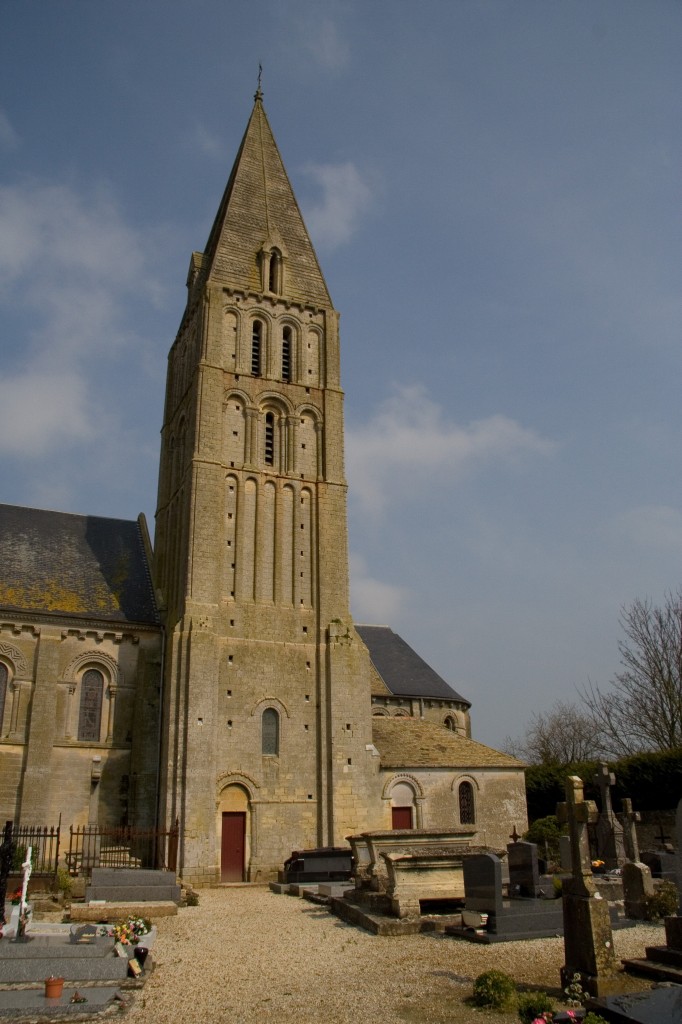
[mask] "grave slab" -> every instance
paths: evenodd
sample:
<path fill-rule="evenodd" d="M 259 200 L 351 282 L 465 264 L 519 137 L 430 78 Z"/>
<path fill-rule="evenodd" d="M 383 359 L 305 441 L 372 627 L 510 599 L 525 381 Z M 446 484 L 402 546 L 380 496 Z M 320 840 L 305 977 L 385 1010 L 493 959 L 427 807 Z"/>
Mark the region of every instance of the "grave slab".
<path fill-rule="evenodd" d="M 682 1024 L 682 987 L 676 985 L 656 987 L 646 992 L 633 993 L 609 996 L 588 1001 L 587 1008 L 605 1017 L 609 1024 Z"/>
<path fill-rule="evenodd" d="M 82 1016 L 88 1012 L 95 1013 L 103 1010 L 120 997 L 120 990 L 114 987 L 95 986 L 82 989 L 72 987 L 64 988 L 62 996 L 57 999 L 46 999 L 41 989 L 22 989 L 0 990 L 0 1017 L 12 1018 L 41 1017 L 48 1019 L 59 1019 L 71 1016 Z M 85 996 L 88 1002 L 71 1004 L 70 1000 L 76 991 Z"/>

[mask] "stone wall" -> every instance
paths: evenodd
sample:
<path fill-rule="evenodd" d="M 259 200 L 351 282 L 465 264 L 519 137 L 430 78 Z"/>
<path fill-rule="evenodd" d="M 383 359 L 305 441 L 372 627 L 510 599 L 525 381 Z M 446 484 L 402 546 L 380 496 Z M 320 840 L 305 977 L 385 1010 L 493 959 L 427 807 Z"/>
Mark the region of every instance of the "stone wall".
<path fill-rule="evenodd" d="M 56 825 L 61 814 L 63 824 L 81 825 L 93 821 L 103 824 L 135 823 L 151 825 L 157 780 L 160 632 L 152 630 L 115 629 L 86 622 L 60 624 L 52 622 L 6 627 L 0 631 L 0 656 L 9 669 L 10 681 L 0 737 L 0 818 L 36 825 Z M 83 675 L 92 668 L 102 673 L 103 687 L 98 740 L 82 741 L 77 738 Z"/>

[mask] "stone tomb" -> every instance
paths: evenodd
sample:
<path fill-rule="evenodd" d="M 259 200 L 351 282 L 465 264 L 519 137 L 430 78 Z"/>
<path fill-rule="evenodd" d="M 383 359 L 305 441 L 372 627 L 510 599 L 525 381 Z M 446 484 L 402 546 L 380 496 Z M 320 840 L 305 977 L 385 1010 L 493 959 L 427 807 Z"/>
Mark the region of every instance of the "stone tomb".
<path fill-rule="evenodd" d="M 355 888 L 359 889 L 370 888 L 370 876 L 371 858 L 368 843 L 366 837 L 361 834 L 348 836 L 345 838 L 351 847 L 354 869 Z"/>
<path fill-rule="evenodd" d="M 386 894 L 389 898 L 392 912 L 397 918 L 416 917 L 420 915 L 423 903 L 427 901 L 441 901 L 464 900 L 463 857 L 462 852 L 422 850 L 409 853 L 381 853 L 387 872 Z"/>
<path fill-rule="evenodd" d="M 352 857 L 351 848 L 331 847 L 304 851 L 295 851 L 284 865 L 284 870 L 278 872 L 278 882 L 283 883 L 292 883 L 350 881 L 352 874 Z"/>
<path fill-rule="evenodd" d="M 369 854 L 369 863 L 366 869 L 367 880 L 371 889 L 378 892 L 386 890 L 388 882 L 388 872 L 383 854 L 397 855 L 423 853 L 444 853 L 459 854 L 461 864 L 461 855 L 472 850 L 471 844 L 476 834 L 475 829 L 465 827 L 446 831 L 442 830 L 410 829 L 398 830 L 381 830 L 362 833 L 361 838 L 366 842 Z"/>

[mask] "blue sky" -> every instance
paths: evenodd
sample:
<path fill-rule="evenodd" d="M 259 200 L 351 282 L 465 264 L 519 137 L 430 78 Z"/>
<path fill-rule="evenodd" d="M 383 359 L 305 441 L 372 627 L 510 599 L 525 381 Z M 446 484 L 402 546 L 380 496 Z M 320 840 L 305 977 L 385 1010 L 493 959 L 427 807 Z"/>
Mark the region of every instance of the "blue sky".
<path fill-rule="evenodd" d="M 639 596 L 659 601 L 679 586 L 682 537 L 680 434 L 682 5 L 674 0 L 536 0 L 350 0 L 346 2 L 206 0 L 6 0 L 0 7 L 0 470 L 0 501 L 153 521 L 166 356 L 181 317 L 190 252 L 203 246 L 249 115 L 261 61 L 266 109 L 342 321 L 353 614 L 358 622 L 388 623 L 472 703 L 474 737 L 495 746 L 520 733 L 529 718 L 590 680 L 606 685 L 618 667 L 619 609 Z"/>

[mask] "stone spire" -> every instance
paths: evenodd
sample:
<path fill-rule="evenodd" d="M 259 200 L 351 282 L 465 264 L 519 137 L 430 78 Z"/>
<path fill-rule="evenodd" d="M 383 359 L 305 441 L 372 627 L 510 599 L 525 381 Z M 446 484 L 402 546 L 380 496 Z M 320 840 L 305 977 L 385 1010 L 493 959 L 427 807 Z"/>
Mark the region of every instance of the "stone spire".
<path fill-rule="evenodd" d="M 332 302 L 266 115 L 259 85 L 251 115 L 201 261 L 205 278 L 215 283 L 223 283 L 232 289 L 258 293 L 268 291 L 267 282 L 263 280 L 262 254 L 276 248 L 281 254 L 285 271 L 284 285 L 280 291 L 291 301 L 330 307 Z"/>

